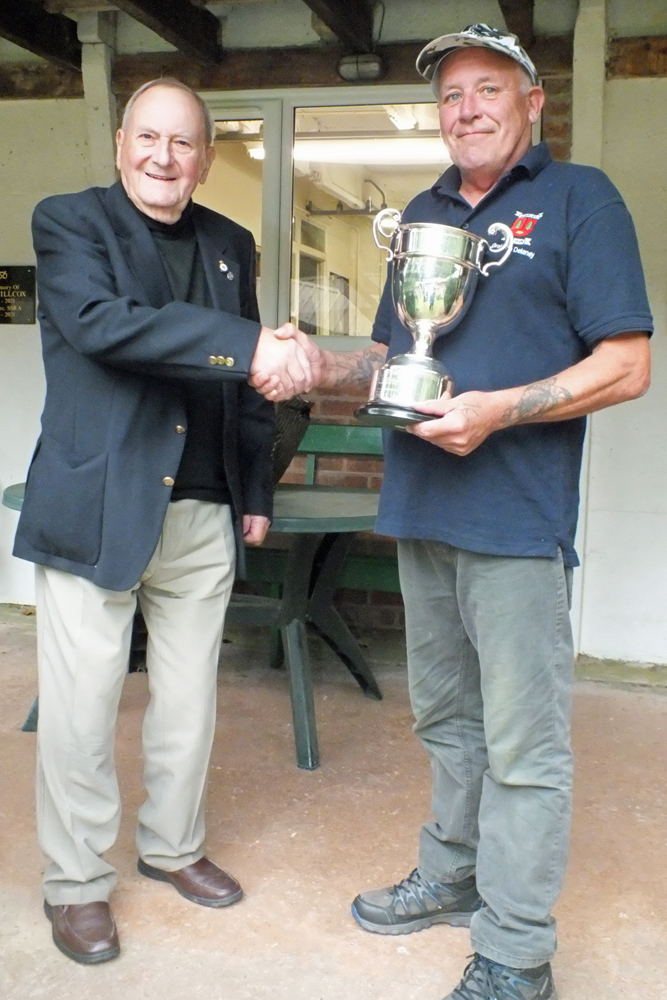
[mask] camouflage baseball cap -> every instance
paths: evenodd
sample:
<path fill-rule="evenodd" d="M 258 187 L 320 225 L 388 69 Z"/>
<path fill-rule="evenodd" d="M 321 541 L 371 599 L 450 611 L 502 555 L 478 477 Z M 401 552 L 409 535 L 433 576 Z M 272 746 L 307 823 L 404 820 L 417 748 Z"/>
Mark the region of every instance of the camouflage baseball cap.
<path fill-rule="evenodd" d="M 503 33 L 484 24 L 473 24 L 459 32 L 441 36 L 428 43 L 421 51 L 416 62 L 416 68 L 421 75 L 431 82 L 434 91 L 438 97 L 438 75 L 437 70 L 444 58 L 456 49 L 469 46 L 489 48 L 513 59 L 523 68 L 535 85 L 539 84 L 538 74 L 532 61 L 520 44 L 516 34 Z"/>

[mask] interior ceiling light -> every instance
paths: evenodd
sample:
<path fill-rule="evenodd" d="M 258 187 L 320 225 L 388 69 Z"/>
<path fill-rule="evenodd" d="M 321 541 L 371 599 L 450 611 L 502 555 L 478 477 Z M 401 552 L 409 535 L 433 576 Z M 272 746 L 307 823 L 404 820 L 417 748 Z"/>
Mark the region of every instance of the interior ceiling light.
<path fill-rule="evenodd" d="M 446 148 L 440 137 L 409 137 L 411 138 L 377 139 L 296 140 L 293 157 L 296 162 L 333 163 L 355 165 L 402 165 L 445 164 L 451 162 Z M 247 143 L 248 153 L 254 160 L 264 160 L 264 148 L 261 142 Z"/>
<path fill-rule="evenodd" d="M 449 157 L 446 148 L 439 137 L 412 137 L 408 138 L 313 140 L 295 141 L 294 158 L 298 162 L 308 162 L 381 165 L 383 164 L 396 165 L 424 164 L 449 162 Z"/>

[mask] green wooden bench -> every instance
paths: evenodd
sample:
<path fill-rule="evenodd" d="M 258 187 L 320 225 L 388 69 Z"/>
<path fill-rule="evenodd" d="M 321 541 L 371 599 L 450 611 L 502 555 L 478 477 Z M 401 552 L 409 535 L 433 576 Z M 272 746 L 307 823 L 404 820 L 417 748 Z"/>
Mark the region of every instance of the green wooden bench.
<path fill-rule="evenodd" d="M 318 458 L 325 456 L 380 458 L 383 454 L 382 432 L 379 427 L 358 425 L 325 424 L 311 423 L 298 447 L 298 454 L 306 455 L 305 484 L 312 485 L 316 484 Z M 365 554 L 352 552 L 347 555 L 337 582 L 338 588 L 391 592 L 400 592 L 396 555 Z M 282 547 L 276 547 L 278 540 L 270 537 L 268 543 L 257 549 L 248 549 L 246 555 L 249 582 L 268 589 L 279 586 L 284 578 L 287 561 L 287 553 Z"/>

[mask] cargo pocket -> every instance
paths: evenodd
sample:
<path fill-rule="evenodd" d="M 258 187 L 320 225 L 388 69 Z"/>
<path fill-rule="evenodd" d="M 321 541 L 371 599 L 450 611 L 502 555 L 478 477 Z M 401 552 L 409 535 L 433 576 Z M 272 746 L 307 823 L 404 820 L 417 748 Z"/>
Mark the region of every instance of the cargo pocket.
<path fill-rule="evenodd" d="M 43 438 L 30 469 L 24 502 L 19 525 L 19 535 L 36 550 L 86 565 L 95 565 L 100 557 L 104 495 L 107 466 L 107 453 L 83 460 L 65 452 L 57 443 Z"/>

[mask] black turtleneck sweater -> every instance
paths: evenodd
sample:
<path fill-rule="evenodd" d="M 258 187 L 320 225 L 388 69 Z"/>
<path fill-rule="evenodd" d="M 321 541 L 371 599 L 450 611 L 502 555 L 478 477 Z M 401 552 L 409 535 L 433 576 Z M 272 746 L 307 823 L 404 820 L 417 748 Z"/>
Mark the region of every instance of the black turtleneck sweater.
<path fill-rule="evenodd" d="M 221 440 L 224 412 L 223 385 L 203 380 L 199 381 L 183 381 L 179 383 L 186 407 L 187 421 L 186 441 L 171 496 L 172 502 L 184 499 L 193 499 L 227 504 L 232 501 L 224 470 Z M 209 308 L 213 306 L 192 218 L 194 206 L 190 201 L 179 220 L 172 224 L 162 223 L 147 216 L 134 206 L 150 230 L 164 265 L 174 301 L 183 301 Z"/>

